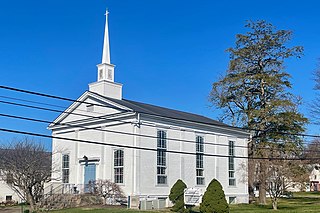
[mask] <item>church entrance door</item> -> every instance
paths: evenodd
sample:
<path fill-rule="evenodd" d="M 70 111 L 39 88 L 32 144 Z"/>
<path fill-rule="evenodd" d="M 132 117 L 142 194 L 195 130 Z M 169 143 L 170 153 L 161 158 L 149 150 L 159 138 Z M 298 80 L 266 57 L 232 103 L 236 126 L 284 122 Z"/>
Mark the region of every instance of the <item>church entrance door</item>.
<path fill-rule="evenodd" d="M 86 164 L 84 168 L 84 189 L 86 193 L 88 193 L 93 192 L 94 188 L 94 182 L 96 179 L 96 164 Z"/>

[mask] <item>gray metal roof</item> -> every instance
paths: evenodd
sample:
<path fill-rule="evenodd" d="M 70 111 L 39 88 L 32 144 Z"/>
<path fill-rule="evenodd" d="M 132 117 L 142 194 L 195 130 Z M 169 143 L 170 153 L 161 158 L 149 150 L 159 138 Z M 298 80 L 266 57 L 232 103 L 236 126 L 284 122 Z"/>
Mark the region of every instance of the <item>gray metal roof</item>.
<path fill-rule="evenodd" d="M 159 116 L 169 118 L 187 121 L 218 126 L 229 127 L 233 128 L 232 127 L 221 122 L 211 119 L 207 117 L 191 113 L 181 111 L 167 108 L 153 105 L 134 101 L 125 99 L 120 100 L 102 96 L 103 97 L 112 101 L 116 103 L 131 109 L 136 112 L 144 114 Z M 100 94 L 94 93 L 98 95 Z"/>

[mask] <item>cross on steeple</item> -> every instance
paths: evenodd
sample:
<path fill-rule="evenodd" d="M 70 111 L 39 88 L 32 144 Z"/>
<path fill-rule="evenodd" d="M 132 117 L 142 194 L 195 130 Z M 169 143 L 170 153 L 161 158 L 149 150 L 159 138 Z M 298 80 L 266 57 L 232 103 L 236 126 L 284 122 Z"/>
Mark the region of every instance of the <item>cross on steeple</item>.
<path fill-rule="evenodd" d="M 107 9 L 105 16 L 106 16 L 104 39 L 103 47 L 102 60 L 101 64 L 98 64 L 97 67 L 98 69 L 97 82 L 96 82 L 89 84 L 89 91 L 97 93 L 104 96 L 116 99 L 122 99 L 122 84 L 114 82 L 114 69 L 115 65 L 111 64 L 110 57 L 109 35 L 108 28 L 108 15 L 109 13 Z"/>
<path fill-rule="evenodd" d="M 102 81 L 104 80 L 114 82 L 114 67 L 115 67 L 110 61 L 110 50 L 109 39 L 108 20 L 108 15 L 109 13 L 107 9 L 105 14 L 106 18 L 105 27 L 104 40 L 103 49 L 102 60 L 101 64 L 97 65 L 98 69 L 98 81 Z"/>
<path fill-rule="evenodd" d="M 104 39 L 103 51 L 102 60 L 102 64 L 105 63 L 110 64 L 110 53 L 109 40 L 108 23 L 108 15 L 109 13 L 107 9 L 105 14 L 106 18 L 105 28 Z"/>

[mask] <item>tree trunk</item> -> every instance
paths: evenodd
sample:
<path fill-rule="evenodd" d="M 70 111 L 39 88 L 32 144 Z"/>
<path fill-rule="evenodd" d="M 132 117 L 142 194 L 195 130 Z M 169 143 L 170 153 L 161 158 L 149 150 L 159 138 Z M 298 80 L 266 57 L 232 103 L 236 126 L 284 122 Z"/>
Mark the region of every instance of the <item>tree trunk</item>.
<path fill-rule="evenodd" d="M 254 201 L 255 196 L 254 191 L 254 179 L 255 163 L 253 159 L 249 159 L 248 162 L 248 189 L 249 197 L 249 201 L 251 204 L 253 200 Z"/>
<path fill-rule="evenodd" d="M 255 167 L 255 161 L 252 159 L 249 158 L 253 157 L 253 143 L 251 140 L 248 145 L 248 158 L 249 156 L 248 165 L 248 187 L 249 199 L 249 203 L 251 203 L 253 202 L 255 197 L 254 190 L 254 185 Z"/>
<path fill-rule="evenodd" d="M 277 199 L 272 199 L 272 206 L 274 210 L 277 210 Z"/>
<path fill-rule="evenodd" d="M 27 199 L 30 206 L 29 208 L 30 212 L 34 212 L 35 210 L 35 205 L 33 200 L 31 196 L 29 195 L 28 194 L 28 199 Z"/>
<path fill-rule="evenodd" d="M 27 200 L 30 206 L 30 212 L 34 212 L 36 210 L 35 207 L 35 201 L 33 196 L 32 195 L 32 191 L 30 188 L 29 191 L 27 195 Z"/>
<path fill-rule="evenodd" d="M 259 204 L 264 205 L 266 205 L 266 194 L 265 183 L 261 183 L 259 189 Z"/>
<path fill-rule="evenodd" d="M 259 190 L 259 204 L 264 205 L 266 205 L 266 172 L 267 166 L 266 166 L 264 161 L 261 161 L 260 164 L 260 168 L 259 183 L 260 181 Z"/>

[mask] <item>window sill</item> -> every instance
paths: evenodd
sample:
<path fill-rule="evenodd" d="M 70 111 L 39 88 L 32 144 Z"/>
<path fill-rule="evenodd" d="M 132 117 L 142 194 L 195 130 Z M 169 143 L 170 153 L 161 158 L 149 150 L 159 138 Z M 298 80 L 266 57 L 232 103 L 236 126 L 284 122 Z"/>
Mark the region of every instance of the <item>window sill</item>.
<path fill-rule="evenodd" d="M 125 186 L 125 183 L 114 183 L 120 186 Z"/>
<path fill-rule="evenodd" d="M 159 187 L 168 187 L 168 184 L 157 184 L 154 186 Z"/>

